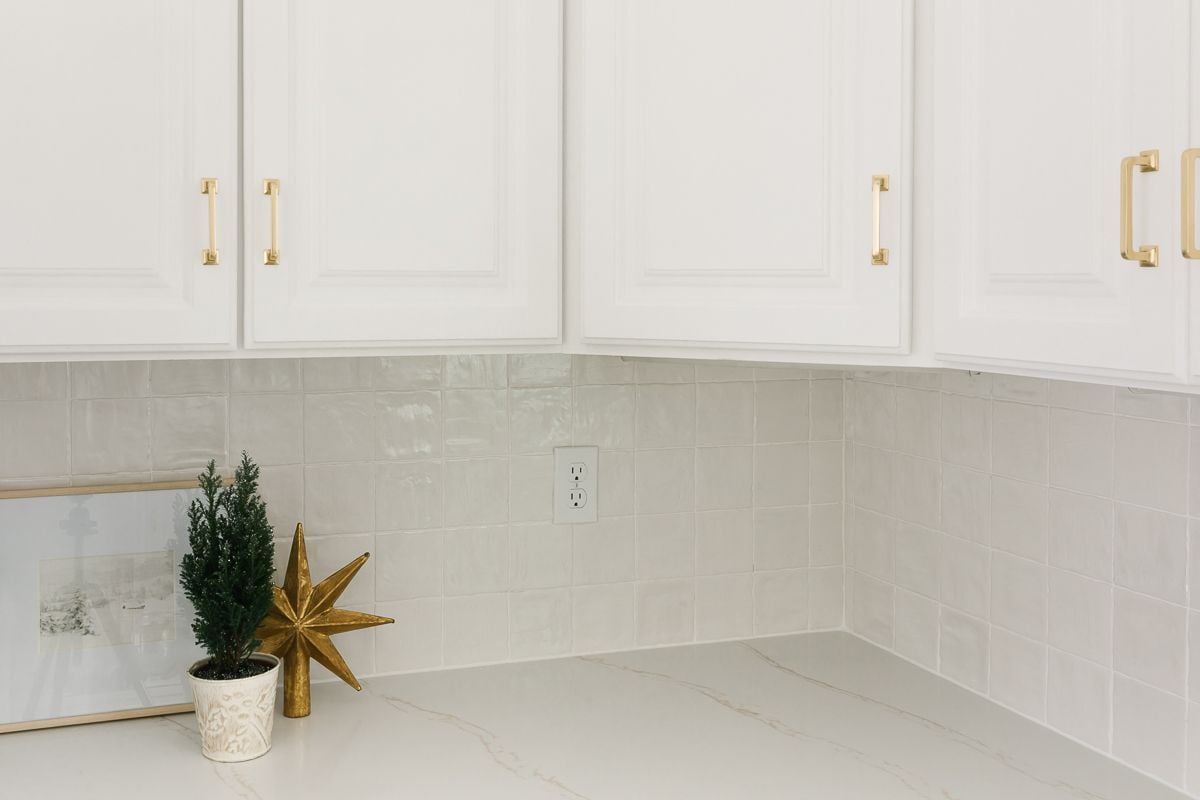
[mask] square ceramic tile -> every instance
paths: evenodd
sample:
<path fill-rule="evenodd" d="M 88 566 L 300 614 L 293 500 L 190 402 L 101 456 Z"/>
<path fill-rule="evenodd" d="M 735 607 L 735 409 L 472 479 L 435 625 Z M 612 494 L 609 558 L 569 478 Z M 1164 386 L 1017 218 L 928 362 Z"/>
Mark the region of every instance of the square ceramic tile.
<path fill-rule="evenodd" d="M 1102 580 L 1111 581 L 1113 572 L 1113 547 L 1114 503 L 1110 500 L 1051 489 L 1049 493 L 1049 531 L 1048 552 L 1050 565 Z"/>
<path fill-rule="evenodd" d="M 1113 602 L 1111 585 L 1052 568 L 1049 570 L 1047 642 L 1052 646 L 1106 666 L 1112 663 L 1112 614 Z"/>
<path fill-rule="evenodd" d="M 591 445 L 606 449 L 632 449 L 635 444 L 635 387 L 630 385 L 577 386 L 574 390 L 573 419 L 573 442 L 578 445 Z"/>
<path fill-rule="evenodd" d="M 899 387 L 896 391 L 896 448 L 902 452 L 926 458 L 940 458 L 940 424 L 941 396 L 939 392 Z"/>
<path fill-rule="evenodd" d="M 515 659 L 548 657 L 566 654 L 571 648 L 572 611 L 570 590 L 563 588 L 522 592 L 511 594 L 509 604 L 510 618 L 511 658 Z"/>
<path fill-rule="evenodd" d="M 708 575 L 747 572 L 753 570 L 754 546 L 754 513 L 748 509 L 735 510 L 723 510 L 700 512 L 695 515 L 696 533 L 696 575 Z"/>
<path fill-rule="evenodd" d="M 1102 751 L 1107 750 L 1109 743 L 1112 672 L 1094 663 L 1050 648 L 1048 653 L 1046 722 L 1052 727 Z"/>
<path fill-rule="evenodd" d="M 757 572 L 754 576 L 754 627 L 756 635 L 780 634 L 806 630 L 808 626 L 808 602 L 809 572 L 803 569 Z"/>
<path fill-rule="evenodd" d="M 1035 482 L 1043 482 L 1047 479 L 1049 442 L 1048 425 L 1048 411 L 1045 407 L 1009 402 L 995 401 L 992 410 L 992 473 Z"/>
<path fill-rule="evenodd" d="M 1113 491 L 1114 457 L 1113 441 L 1115 420 L 1114 416 L 1053 408 L 1050 413 L 1050 434 L 1049 478 L 1052 485 L 1108 497 Z"/>
<path fill-rule="evenodd" d="M 183 397 L 155 398 L 151 402 L 151 465 L 156 470 L 204 467 L 211 459 L 219 464 L 226 461 L 228 398 L 224 396 L 187 396 Z"/>
<path fill-rule="evenodd" d="M 1113 694 L 1113 734 L 1112 755 L 1135 767 L 1174 785 L 1182 784 L 1184 767 L 1184 739 L 1186 727 L 1186 708 L 1183 698 L 1168 694 L 1119 675 L 1114 677 Z"/>
<path fill-rule="evenodd" d="M 639 385 L 636 390 L 636 440 L 638 449 L 648 449 L 693 446 L 696 439 L 696 386 L 692 384 Z"/>
<path fill-rule="evenodd" d="M 633 517 L 601 518 L 598 523 L 573 526 L 573 580 L 575 585 L 580 585 L 632 581 L 635 577 L 635 521 Z"/>
<path fill-rule="evenodd" d="M 441 356 L 399 356 L 395 357 L 380 357 L 375 362 L 374 387 L 379 390 L 388 390 L 439 389 L 443 383 L 443 360 Z"/>
<path fill-rule="evenodd" d="M 1185 425 L 1123 417 L 1117 417 L 1116 422 L 1115 467 L 1114 495 L 1116 499 L 1175 513 L 1187 513 L 1187 475 L 1188 441 Z"/>
<path fill-rule="evenodd" d="M 637 585 L 637 642 L 639 646 L 650 646 L 686 642 L 694 637 L 694 615 L 695 591 L 693 578 L 677 580 L 646 582 Z"/>
<path fill-rule="evenodd" d="M 444 357 L 443 376 L 445 388 L 455 389 L 498 389 L 508 387 L 507 358 L 503 355 L 450 355 Z"/>
<path fill-rule="evenodd" d="M 754 593 L 753 576 L 749 573 L 704 576 L 696 580 L 695 614 L 696 618 L 696 641 L 709 641 L 744 638 L 754 635 Z"/>
<path fill-rule="evenodd" d="M 510 391 L 509 405 L 510 421 L 510 447 L 512 453 L 525 453 L 548 452 L 555 447 L 569 445 L 572 440 L 572 390 L 568 388 L 545 388 L 515 389 Z"/>
<path fill-rule="evenodd" d="M 639 580 L 674 578 L 695 575 L 696 536 L 694 515 L 690 513 L 661 515 L 643 515 L 637 518 L 635 535 L 637 574 Z"/>
<path fill-rule="evenodd" d="M 813 630 L 825 630 L 842 628 L 844 621 L 844 570 L 839 567 L 824 567 L 809 570 L 809 627 Z"/>
<path fill-rule="evenodd" d="M 510 588 L 510 574 L 509 531 L 504 525 L 475 528 L 451 529 L 444 531 L 443 540 L 444 565 L 443 570 L 443 584 L 445 596 L 492 593 L 506 591 Z"/>
<path fill-rule="evenodd" d="M 149 361 L 99 361 L 97 362 L 72 362 L 70 366 L 70 390 L 72 399 L 121 398 L 145 397 L 150 395 L 149 376 Z M 236 363 L 256 363 L 257 360 L 249 360 Z"/>
<path fill-rule="evenodd" d="M 371 459 L 375 451 L 375 399 L 372 393 L 358 393 L 314 394 L 306 395 L 304 413 L 305 455 L 307 463 L 365 461 Z"/>
<path fill-rule="evenodd" d="M 904 591 L 897 591 L 895 598 L 895 649 L 898 654 L 915 662 L 931 670 L 937 670 L 939 626 L 939 611 L 937 603 L 925 597 Z"/>
<path fill-rule="evenodd" d="M 1046 697 L 1046 683 L 1047 657 L 1045 645 L 1010 633 L 1000 628 L 992 628 L 989 646 L 990 659 L 989 680 L 989 692 L 992 699 L 1033 719 L 1043 720 Z"/>
<path fill-rule="evenodd" d="M 774 570 L 806 566 L 808 555 L 808 509 L 804 507 L 759 509 L 755 512 L 754 531 L 754 570 Z"/>
<path fill-rule="evenodd" d="M 761 443 L 780 443 L 804 441 L 809 440 L 811 409 L 811 385 L 809 381 L 772 381 L 758 383 L 753 388 L 753 432 L 755 441 Z M 825 404 L 821 409 L 826 429 L 824 438 L 830 436 L 828 420 L 830 413 L 828 407 L 832 398 L 822 398 Z M 840 394 L 837 400 L 840 406 Z"/>
<path fill-rule="evenodd" d="M 444 649 L 444 663 L 448 666 L 497 662 L 509 659 L 509 611 L 508 594 L 490 594 L 446 598 L 443 603 Z"/>
<path fill-rule="evenodd" d="M 630 583 L 611 584 L 574 587 L 571 591 L 572 596 L 574 653 L 586 653 L 612 651 L 629 649 L 635 645 L 635 622 L 636 584 Z"/>
<path fill-rule="evenodd" d="M 927 597 L 935 599 L 939 597 L 939 583 L 942 534 L 933 530 L 905 523 L 899 525 L 896 532 L 895 555 L 895 584 Z"/>
<path fill-rule="evenodd" d="M 941 424 L 941 450 L 943 460 L 952 464 L 983 470 L 989 469 L 991 461 L 990 437 L 991 433 L 991 401 L 982 398 L 948 394 L 942 397 Z"/>
<path fill-rule="evenodd" d="M 238 359 L 229 361 L 229 370 L 230 392 L 237 394 L 296 393 L 302 390 L 301 378 L 301 361 L 297 359 L 281 358 L 270 358 L 266 359 Z M 137 364 L 146 362 L 126 362 Z"/>
<path fill-rule="evenodd" d="M 439 456 L 442 452 L 443 433 L 442 424 L 442 395 L 436 391 L 416 391 L 412 392 L 380 392 L 375 395 L 376 407 L 376 424 L 375 457 L 379 459 L 412 459 Z"/>
<path fill-rule="evenodd" d="M 229 438 L 230 452 L 235 456 L 245 450 L 260 465 L 303 463 L 303 400 L 299 394 L 276 393 L 272 394 L 246 394 L 232 395 L 229 399 Z"/>
<path fill-rule="evenodd" d="M 448 390 L 443 393 L 444 420 L 443 424 L 444 450 L 447 456 L 498 455 L 508 452 L 509 438 L 508 393 L 504 390 L 473 390 Z"/>
<path fill-rule="evenodd" d="M 509 502 L 509 460 L 502 458 L 447 460 L 444 466 L 444 519 L 447 526 L 495 524 L 507 521 Z"/>
<path fill-rule="evenodd" d="M 443 633 L 442 619 L 443 600 L 439 597 L 377 604 L 375 613 L 393 618 L 396 622 L 376 629 L 376 668 L 381 674 L 412 671 L 435 668 L 442 665 Z"/>
<path fill-rule="evenodd" d="M 847 601 L 846 616 L 848 626 L 852 631 L 885 648 L 892 648 L 894 640 L 894 601 L 895 589 L 891 585 L 855 571 L 846 571 L 847 589 L 846 597 Z"/>
<path fill-rule="evenodd" d="M 444 490 L 443 463 L 432 462 L 382 463 L 375 465 L 376 495 L 376 523 L 379 530 L 410 530 L 440 527 L 443 522 L 443 496 Z"/>
<path fill-rule="evenodd" d="M 696 473 L 696 505 L 699 510 L 708 510 L 728 508 L 750 508 L 754 502 L 754 448 L 749 446 L 737 447 L 697 447 L 695 459 Z"/>
<path fill-rule="evenodd" d="M 149 447 L 148 415 L 144 415 L 144 401 L 96 401 L 70 404 L 66 401 L 16 401 L 0 403 L 0 478 L 65 476 L 71 473 L 73 465 L 76 473 L 113 472 L 129 469 L 144 469 L 148 464 Z"/>
<path fill-rule="evenodd" d="M 729 383 L 703 383 L 696 386 L 696 443 L 700 445 L 726 445 L 749 444 L 755 440 L 755 384 L 748 382 Z M 805 428 L 807 433 L 807 415 L 805 415 Z"/>
<path fill-rule="evenodd" d="M 573 535 L 570 527 L 545 524 L 531 525 L 513 525 L 509 527 L 509 566 L 512 588 L 516 590 L 570 586 L 572 577 L 573 549 Z"/>
<path fill-rule="evenodd" d="M 1113 618 L 1113 666 L 1116 671 L 1156 687 L 1183 696 L 1186 684 L 1187 612 L 1184 608 L 1118 588 L 1114 593 Z"/>
<path fill-rule="evenodd" d="M 508 357 L 508 371 L 509 385 L 515 387 L 528 387 L 571 386 L 572 356 L 565 354 L 516 354 Z"/>
<path fill-rule="evenodd" d="M 1185 604 L 1187 600 L 1186 572 L 1188 551 L 1187 520 L 1183 517 L 1134 506 L 1118 503 L 1116 507 L 1116 519 L 1114 548 L 1115 581 L 1117 585 L 1178 604 Z"/>
<path fill-rule="evenodd" d="M 942 675 L 969 688 L 982 692 L 988 692 L 989 642 L 988 624 L 980 620 L 943 607 L 941 614 L 940 633 L 940 671 Z"/>
<path fill-rule="evenodd" d="M 1046 624 L 1048 585 L 1047 568 L 1042 564 L 1000 552 L 993 552 L 991 562 L 991 595 L 990 618 L 993 623 L 1027 638 L 1040 641 L 1044 640 Z"/>
<path fill-rule="evenodd" d="M 146 470 L 151 466 L 151 418 L 150 401 L 142 399 L 101 400 L 71 402 L 69 429 L 66 418 L 66 404 L 0 404 L 0 425 L 4 426 L 2 433 L 6 445 L 0 463 L 13 459 L 13 463 L 0 467 L 6 477 L 25 471 L 62 470 L 43 474 L 65 474 L 71 470 L 84 474 Z M 49 460 L 47 456 L 63 449 L 69 441 L 71 450 L 69 463 L 63 452 Z M 7 444 L 22 441 L 22 437 L 30 437 L 26 446 Z M 48 448 L 46 442 L 53 442 L 58 446 Z"/>
<path fill-rule="evenodd" d="M 442 583 L 444 556 L 442 530 L 376 534 L 374 558 L 375 562 L 376 601 L 404 600 L 420 597 L 440 597 L 442 593 Z"/>
<path fill-rule="evenodd" d="M 636 455 L 635 478 L 635 507 L 638 514 L 668 513 L 693 510 L 695 503 L 695 449 L 687 449 L 638 451 Z"/>
<path fill-rule="evenodd" d="M 780 445 L 759 445 L 754 448 L 754 502 L 761 507 L 807 504 L 809 497 L 809 446 L 805 444 L 784 444 Z"/>

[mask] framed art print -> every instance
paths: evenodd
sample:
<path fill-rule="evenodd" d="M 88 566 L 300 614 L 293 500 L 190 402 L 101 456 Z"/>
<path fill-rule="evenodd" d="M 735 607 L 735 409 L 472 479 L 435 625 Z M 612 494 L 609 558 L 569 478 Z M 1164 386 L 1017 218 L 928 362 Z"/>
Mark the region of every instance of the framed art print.
<path fill-rule="evenodd" d="M 0 491 L 0 733 L 53 726 L 192 710 L 186 669 L 204 654 L 192 639 L 190 606 L 178 587 L 179 558 L 187 549 L 187 507 L 199 492 L 193 481 L 116 486 Z"/>

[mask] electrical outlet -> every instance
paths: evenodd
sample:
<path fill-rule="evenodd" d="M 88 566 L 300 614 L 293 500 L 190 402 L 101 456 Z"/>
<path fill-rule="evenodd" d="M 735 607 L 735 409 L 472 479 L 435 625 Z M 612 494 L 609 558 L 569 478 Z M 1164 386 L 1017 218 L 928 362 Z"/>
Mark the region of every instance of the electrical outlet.
<path fill-rule="evenodd" d="M 594 446 L 554 448 L 554 473 L 555 477 L 554 496 L 554 522 L 560 524 L 597 522 L 598 488 L 598 448 Z"/>

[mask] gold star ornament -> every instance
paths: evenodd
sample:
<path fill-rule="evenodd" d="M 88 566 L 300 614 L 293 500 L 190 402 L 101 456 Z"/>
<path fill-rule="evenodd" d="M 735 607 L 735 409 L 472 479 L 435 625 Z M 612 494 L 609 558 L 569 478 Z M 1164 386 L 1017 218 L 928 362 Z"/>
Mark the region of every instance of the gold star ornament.
<path fill-rule="evenodd" d="M 395 622 L 389 618 L 333 607 L 335 603 L 370 556 L 367 552 L 313 586 L 311 577 L 302 525 L 297 523 L 283 586 L 275 587 L 272 607 L 256 633 L 261 642 L 260 650 L 283 659 L 285 695 L 284 715 L 291 718 L 308 716 L 311 710 L 310 691 L 310 657 L 357 690 L 362 688 L 329 637 L 335 634 Z"/>

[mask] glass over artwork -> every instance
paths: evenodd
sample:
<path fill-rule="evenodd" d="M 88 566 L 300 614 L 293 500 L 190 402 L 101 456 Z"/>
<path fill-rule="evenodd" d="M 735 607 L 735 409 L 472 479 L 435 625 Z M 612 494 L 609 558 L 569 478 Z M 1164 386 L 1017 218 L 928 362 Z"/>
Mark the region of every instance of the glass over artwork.
<path fill-rule="evenodd" d="M 189 631 L 193 612 L 178 587 L 179 560 L 186 549 L 187 506 L 199 490 L 190 482 L 24 492 L 0 492 L 0 673 L 0 732 L 58 724 L 112 715 L 142 715 L 184 707 L 192 700 L 184 677 L 188 666 L 202 656 Z"/>

